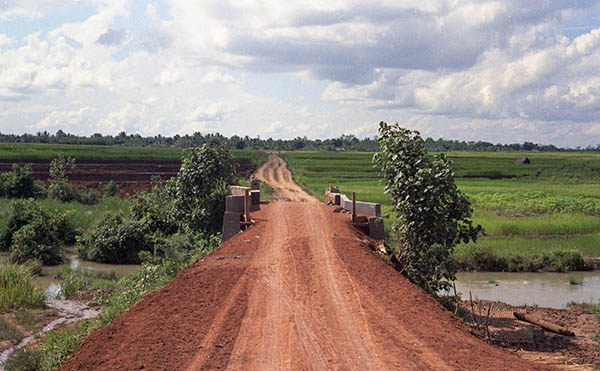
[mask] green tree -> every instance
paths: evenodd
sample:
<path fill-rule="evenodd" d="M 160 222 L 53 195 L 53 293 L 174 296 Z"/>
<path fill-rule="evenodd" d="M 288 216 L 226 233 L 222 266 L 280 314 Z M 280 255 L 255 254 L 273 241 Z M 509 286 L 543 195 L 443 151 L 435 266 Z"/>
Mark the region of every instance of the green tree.
<path fill-rule="evenodd" d="M 222 146 L 204 144 L 203 146 L 186 150 L 184 153 L 181 167 L 177 177 L 171 179 L 167 185 L 169 193 L 173 202 L 173 217 L 179 222 L 180 228 L 212 234 L 220 232 L 225 208 L 225 198 L 227 194 L 227 186 L 233 183 L 235 179 L 235 169 L 233 159 L 228 149 Z"/>
<path fill-rule="evenodd" d="M 385 191 L 392 199 L 394 210 L 398 216 L 398 221 L 393 227 L 400 237 L 399 260 L 403 266 L 402 272 L 412 281 L 428 292 L 434 293 L 441 289 L 448 289 L 455 278 L 456 269 L 452 257 L 454 246 L 460 242 L 475 241 L 482 230 L 481 226 L 473 226 L 471 219 L 472 211 L 468 199 L 456 186 L 449 162 L 443 154 L 428 156 L 424 142 L 417 131 L 413 131 L 400 127 L 397 123 L 390 125 L 381 121 L 379 131 L 379 139 L 380 151 L 374 154 L 373 163 L 380 168 L 384 177 Z"/>

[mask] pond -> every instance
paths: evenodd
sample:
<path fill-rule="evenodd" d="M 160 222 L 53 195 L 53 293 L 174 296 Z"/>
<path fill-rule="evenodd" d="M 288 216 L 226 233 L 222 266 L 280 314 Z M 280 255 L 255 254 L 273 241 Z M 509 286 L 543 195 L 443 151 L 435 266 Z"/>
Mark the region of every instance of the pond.
<path fill-rule="evenodd" d="M 107 274 L 114 270 L 116 275 L 119 279 L 135 272 L 141 265 L 124 265 L 106 264 L 80 260 L 76 254 L 73 248 L 65 248 L 65 256 L 68 264 L 72 269 L 85 269 L 94 272 L 107 272 Z M 44 266 L 40 276 L 35 276 L 35 281 L 38 287 L 46 290 L 49 299 L 55 298 L 56 294 L 60 289 L 59 282 L 56 278 L 56 273 L 59 267 L 64 265 L 60 265 L 58 266 Z M 0 265 L 8 261 L 9 261 L 9 254 L 6 252 L 0 252 Z"/>
<path fill-rule="evenodd" d="M 124 265 L 106 264 L 80 260 L 73 250 L 67 249 L 65 254 L 69 265 L 72 269 L 83 269 L 95 272 L 108 272 L 115 271 L 117 277 L 120 278 L 133 273 L 141 266 L 139 265 Z M 56 272 L 60 266 L 44 266 L 42 270 L 42 275 L 36 277 L 36 282 L 39 287 L 46 290 L 49 298 L 54 298 L 60 289 L 59 282 L 55 277 L 56 276 Z"/>
<path fill-rule="evenodd" d="M 529 305 L 536 305 L 542 307 L 561 309 L 567 308 L 569 303 L 573 302 L 580 303 L 597 303 L 600 299 L 600 270 L 591 272 L 551 273 L 465 272 L 457 273 L 456 290 L 461 293 L 463 299 L 469 299 L 469 292 L 471 292 L 474 299 L 500 301 L 514 306 Z"/>

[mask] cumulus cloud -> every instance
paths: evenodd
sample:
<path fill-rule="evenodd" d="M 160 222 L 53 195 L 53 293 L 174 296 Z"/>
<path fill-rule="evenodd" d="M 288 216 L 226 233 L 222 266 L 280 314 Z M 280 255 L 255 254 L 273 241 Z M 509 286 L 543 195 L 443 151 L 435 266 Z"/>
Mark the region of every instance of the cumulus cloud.
<path fill-rule="evenodd" d="M 0 20 L 43 18 L 62 6 L 91 6 L 94 14 L 79 22 L 67 22 L 18 39 L 9 32 L 0 35 L 0 99 L 6 109 L 0 121 L 1 128 L 10 127 L 60 128 L 79 127 L 82 133 L 97 131 L 115 133 L 123 130 L 142 133 L 170 135 L 195 131 L 220 131 L 225 134 L 328 137 L 350 132 L 363 137 L 375 135 L 378 121 L 401 121 L 427 135 L 506 141 L 524 140 L 587 145 L 600 124 L 600 28 L 589 27 L 576 37 L 560 34 L 568 23 L 600 10 L 596 0 L 537 2 L 482 0 L 427 0 L 416 2 L 381 0 L 254 2 L 207 0 L 200 2 L 181 0 L 135 2 L 128 0 L 18 0 L 0 0 Z M 29 107 L 38 107 L 30 116 L 22 114 Z"/>
<path fill-rule="evenodd" d="M 93 107 L 86 106 L 73 110 L 54 110 L 32 127 L 36 129 L 54 129 L 58 128 L 67 129 L 75 129 L 84 124 L 89 123 L 91 116 L 95 110 Z"/>
<path fill-rule="evenodd" d="M 49 40 L 43 40 L 39 34 L 32 34 L 25 39 L 25 44 L 19 48 L 4 51 L 0 56 L 0 100 L 6 100 L 25 99 L 35 95 L 45 95 L 71 88 L 73 89 L 110 84 L 110 73 L 102 67 L 100 62 L 88 57 L 82 52 L 77 50 L 68 44 L 63 37 Z"/>

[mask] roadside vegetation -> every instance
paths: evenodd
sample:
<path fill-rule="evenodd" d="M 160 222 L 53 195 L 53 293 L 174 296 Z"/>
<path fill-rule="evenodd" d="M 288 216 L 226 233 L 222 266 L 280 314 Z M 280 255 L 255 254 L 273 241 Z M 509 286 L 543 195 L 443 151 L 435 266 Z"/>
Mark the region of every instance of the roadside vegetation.
<path fill-rule="evenodd" d="M 400 242 L 393 252 L 398 258 L 401 272 L 410 280 L 428 292 L 435 295 L 439 290 L 449 290 L 455 278 L 456 267 L 452 260 L 452 254 L 457 243 L 476 241 L 482 229 L 480 225 L 474 226 L 471 219 L 472 211 L 469 201 L 457 187 L 448 161 L 442 153 L 433 157 L 428 156 L 423 141 L 418 132 L 405 129 L 396 124 L 389 125 L 381 121 L 379 129 L 380 151 L 375 154 L 373 161 L 383 174 L 386 194 L 390 197 L 396 219 L 391 227 Z"/>
<path fill-rule="evenodd" d="M 3 263 L 0 270 L 0 314 L 45 305 L 46 294 L 33 284 L 33 273 L 41 271 L 41 265 L 64 263 L 65 246 L 75 246 L 75 250 L 82 259 L 105 263 L 141 265 L 135 274 L 119 279 L 115 273 L 96 272 L 62 266 L 55 271 L 60 284 L 60 296 L 67 299 L 84 299 L 104 307 L 101 315 L 94 319 L 43 334 L 38 345 L 17 352 L 6 365 L 6 370 L 47 370 L 55 368 L 73 351 L 78 347 L 83 336 L 111 320 L 146 294 L 156 290 L 171 281 L 179 271 L 220 244 L 220 234 L 227 186 L 236 182 L 234 157 L 223 147 L 207 145 L 184 151 L 181 168 L 177 176 L 165 181 L 157 180 L 150 192 L 143 193 L 132 199 L 116 198 L 115 184 L 107 186 L 104 197 L 98 202 L 90 205 L 77 198 L 0 198 L 0 246 L 8 255 L 7 259 L 19 264 Z M 54 184 L 61 190 L 69 189 L 68 172 L 76 165 L 69 157 L 60 156 L 52 163 L 49 190 Z M 267 154 L 257 153 L 247 156 L 258 164 Z"/>
<path fill-rule="evenodd" d="M 481 224 L 485 234 L 475 243 L 462 243 L 456 246 L 453 257 L 461 270 L 512 271 L 567 271 L 575 269 L 598 269 L 600 256 L 600 224 L 598 220 L 600 200 L 600 153 L 561 153 L 523 152 L 505 153 L 451 152 L 445 154 L 455 175 L 455 181 L 459 189 L 466 194 L 474 210 L 472 218 L 475 225 Z M 372 164 L 372 153 L 337 153 L 287 152 L 282 154 L 288 163 L 297 182 L 310 193 L 323 199 L 323 190 L 332 185 L 339 185 L 340 191 L 349 195 L 354 191 L 358 200 L 382 203 L 382 212 L 389 215 L 386 224 L 389 244 L 398 246 L 398 238 L 391 229 L 393 223 L 392 202 L 385 193 L 381 175 Z M 516 164 L 515 160 L 520 157 L 529 157 L 531 164 Z"/>
<path fill-rule="evenodd" d="M 4 312 L 38 308 L 45 308 L 45 292 L 34 285 L 31 269 L 24 265 L 16 265 L 8 263 L 0 266 L 0 310 Z"/>

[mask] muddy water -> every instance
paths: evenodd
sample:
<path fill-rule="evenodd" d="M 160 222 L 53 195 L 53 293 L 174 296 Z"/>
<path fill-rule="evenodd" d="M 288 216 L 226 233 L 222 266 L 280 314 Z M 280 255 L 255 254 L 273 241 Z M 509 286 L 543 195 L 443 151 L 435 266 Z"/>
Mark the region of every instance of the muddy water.
<path fill-rule="evenodd" d="M 68 265 L 73 269 L 83 269 L 95 272 L 104 272 L 109 273 L 114 270 L 116 276 L 120 278 L 133 273 L 141 266 L 137 265 L 119 265 L 98 263 L 81 260 L 76 255 L 73 250 L 67 249 L 65 254 L 67 259 Z M 41 276 L 36 277 L 36 282 L 39 287 L 45 289 L 49 298 L 54 298 L 60 289 L 59 282 L 55 277 L 57 271 L 60 266 L 44 266 L 42 272 Z"/>
<path fill-rule="evenodd" d="M 566 308 L 570 302 L 578 302 L 597 303 L 600 299 L 600 271 L 592 272 L 552 273 L 520 273 L 486 272 L 458 273 L 456 283 L 457 291 L 462 293 L 463 299 L 469 299 L 469 290 L 475 299 L 499 301 L 515 306 L 522 305 L 536 305 L 543 307 L 562 309 Z M 570 284 L 570 275 L 579 283 L 577 284 Z"/>
<path fill-rule="evenodd" d="M 68 265 L 73 269 L 85 269 L 94 272 L 104 272 L 109 273 L 113 270 L 119 279 L 120 278 L 133 273 L 141 266 L 139 265 L 122 265 L 106 264 L 91 262 L 79 259 L 72 248 L 66 248 L 65 253 Z M 38 286 L 46 291 L 49 299 L 54 299 L 60 289 L 59 282 L 55 277 L 57 271 L 60 266 L 44 266 L 42 270 L 41 276 L 36 276 L 35 281 Z M 9 260 L 8 253 L 4 252 L 0 254 L 0 264 L 7 262 Z"/>

